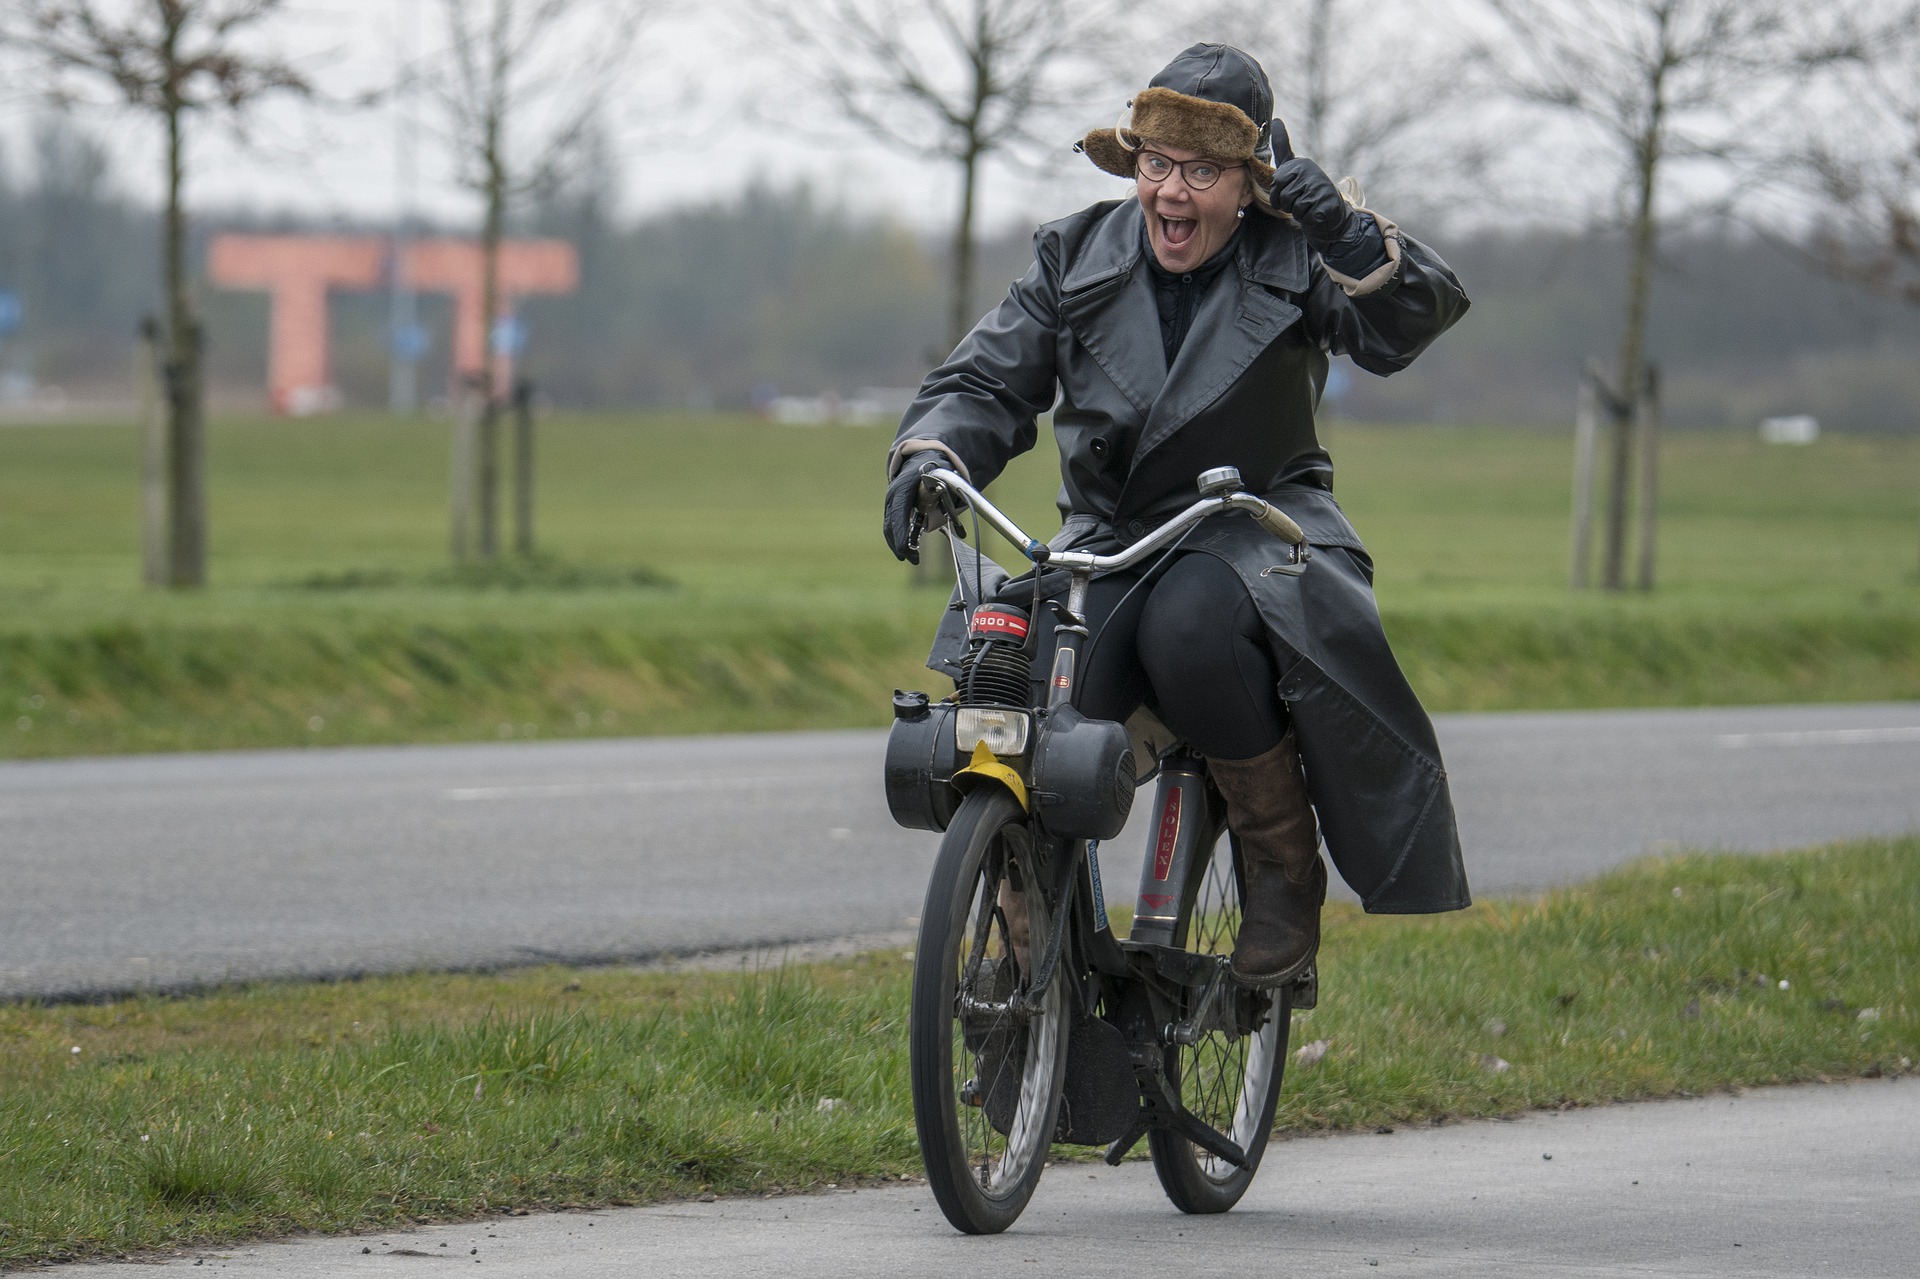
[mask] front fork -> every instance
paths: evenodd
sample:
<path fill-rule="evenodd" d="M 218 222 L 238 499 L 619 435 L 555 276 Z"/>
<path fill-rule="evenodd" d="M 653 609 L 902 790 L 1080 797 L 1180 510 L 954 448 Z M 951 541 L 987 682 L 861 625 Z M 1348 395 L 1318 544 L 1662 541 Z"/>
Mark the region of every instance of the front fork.
<path fill-rule="evenodd" d="M 1083 913 L 1082 926 L 1078 931 L 1083 967 L 1119 979 L 1129 972 L 1128 960 L 1111 933 L 1098 859 L 1099 840 L 1068 843 L 1066 855 L 1073 860 L 1083 860 L 1075 909 Z M 1090 635 L 1084 611 L 1090 580 L 1077 572 L 1072 576 L 1064 608 L 1056 603 L 1055 650 L 1049 675 L 1046 707 L 1050 712 L 1073 704 L 1082 653 Z M 1031 556 L 1036 564 L 1036 581 L 1045 568 L 1049 553 L 1044 546 Z M 1091 1007 L 1094 1000 L 1083 996 L 1082 1007 Z M 1036 595 L 1035 613 L 1040 605 Z"/>
<path fill-rule="evenodd" d="M 1049 678 L 1046 704 L 1049 711 L 1072 704 L 1077 676 L 1078 659 L 1089 634 L 1085 613 L 1085 604 L 1089 582 L 1083 575 L 1075 574 L 1071 582 L 1065 607 L 1059 611 L 1055 626 L 1056 646 Z M 1043 548 L 1035 557 L 1036 584 L 1044 569 L 1048 557 Z M 1038 600 L 1038 589 L 1036 585 L 1036 608 Z"/>

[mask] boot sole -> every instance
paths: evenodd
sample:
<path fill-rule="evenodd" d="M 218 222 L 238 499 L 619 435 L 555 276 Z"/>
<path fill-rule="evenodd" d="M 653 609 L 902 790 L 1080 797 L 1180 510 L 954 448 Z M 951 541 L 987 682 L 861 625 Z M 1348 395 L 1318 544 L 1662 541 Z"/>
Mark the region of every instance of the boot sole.
<path fill-rule="evenodd" d="M 1318 942 L 1299 962 L 1272 974 L 1248 974 L 1236 966 L 1229 965 L 1229 972 L 1235 980 L 1248 987 L 1263 989 L 1287 984 L 1301 977 L 1312 966 L 1317 954 Z"/>

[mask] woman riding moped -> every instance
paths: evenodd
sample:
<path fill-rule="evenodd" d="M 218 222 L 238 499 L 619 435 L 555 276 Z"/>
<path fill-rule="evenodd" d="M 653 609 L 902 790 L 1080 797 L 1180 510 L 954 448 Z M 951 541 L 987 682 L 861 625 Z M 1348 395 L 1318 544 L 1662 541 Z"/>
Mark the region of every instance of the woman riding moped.
<path fill-rule="evenodd" d="M 1469 899 L 1451 802 L 1433 728 L 1386 645 L 1372 592 L 1372 559 L 1333 498 L 1333 462 L 1316 437 L 1314 416 L 1333 353 L 1381 376 L 1403 368 L 1467 311 L 1468 299 L 1446 263 L 1383 217 L 1349 202 L 1313 160 L 1292 155 L 1262 67 L 1232 46 L 1200 43 L 1182 52 L 1132 100 L 1118 127 L 1092 130 L 1076 148 L 1103 171 L 1134 180 L 1135 191 L 1039 228 L 1032 267 L 922 385 L 890 452 L 883 532 L 895 555 L 914 562 L 928 517 L 921 472 L 947 466 L 982 488 L 1037 440 L 1037 418 L 1050 409 L 1061 458 L 1063 525 L 1052 547 L 1110 553 L 1139 539 L 1193 501 L 1195 476 L 1211 467 L 1236 466 L 1247 488 L 1283 510 L 1305 531 L 1314 554 L 1304 573 L 1289 572 L 1288 548 L 1244 514 L 1215 515 L 1150 570 L 1098 578 L 1087 596 L 1089 640 L 1077 706 L 1088 717 L 1125 721 L 1144 705 L 1206 759 L 1246 873 L 1243 920 L 1230 966 L 1242 983 L 1271 987 L 1298 979 L 1314 961 L 1327 882 L 1319 841 L 1370 912 L 1459 910 Z M 1034 670 L 1052 666 L 1044 644 Z"/>

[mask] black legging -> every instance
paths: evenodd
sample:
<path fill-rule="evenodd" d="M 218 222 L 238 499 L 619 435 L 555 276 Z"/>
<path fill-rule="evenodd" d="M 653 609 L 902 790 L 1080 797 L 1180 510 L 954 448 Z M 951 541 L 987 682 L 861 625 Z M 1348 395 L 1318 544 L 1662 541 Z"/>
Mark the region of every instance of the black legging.
<path fill-rule="evenodd" d="M 1140 575 L 1118 574 L 1096 579 L 1088 589 L 1088 625 L 1094 637 L 1078 682 L 1077 706 L 1088 717 L 1123 721 L 1149 698 L 1163 722 L 1202 754 L 1223 759 L 1246 759 L 1265 753 L 1280 742 L 1289 720 L 1276 690 L 1277 672 L 1257 610 L 1235 570 L 1210 553 L 1181 553 L 1166 570 L 1130 594 Z M 1034 674 L 1042 682 L 1050 671 L 1054 646 L 1050 630 L 1035 661 Z"/>

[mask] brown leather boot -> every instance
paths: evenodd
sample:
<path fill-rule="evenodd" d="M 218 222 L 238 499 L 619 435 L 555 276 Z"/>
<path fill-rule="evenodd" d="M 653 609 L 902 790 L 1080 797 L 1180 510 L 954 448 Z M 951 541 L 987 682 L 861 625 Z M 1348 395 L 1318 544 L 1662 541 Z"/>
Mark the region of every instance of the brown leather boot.
<path fill-rule="evenodd" d="M 1307 791 L 1294 733 L 1291 728 L 1281 742 L 1266 754 L 1245 760 L 1208 759 L 1209 771 L 1227 803 L 1229 829 L 1237 836 L 1247 879 L 1242 921 L 1231 963 L 1233 975 L 1248 986 L 1282 985 L 1304 973 L 1317 951 L 1328 876 L 1318 850 L 1318 827 Z"/>

